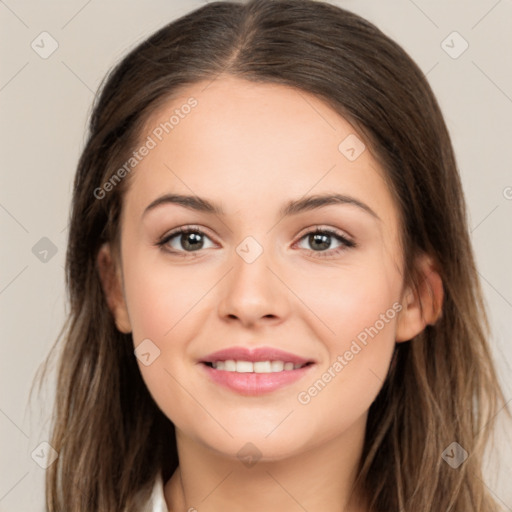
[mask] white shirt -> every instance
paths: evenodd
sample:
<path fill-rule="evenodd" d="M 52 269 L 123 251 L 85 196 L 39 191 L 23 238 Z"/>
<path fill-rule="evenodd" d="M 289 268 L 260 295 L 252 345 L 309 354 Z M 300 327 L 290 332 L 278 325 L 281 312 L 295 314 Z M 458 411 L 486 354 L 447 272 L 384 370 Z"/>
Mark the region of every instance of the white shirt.
<path fill-rule="evenodd" d="M 149 501 L 147 506 L 144 510 L 151 512 L 169 512 L 165 500 L 163 486 L 163 480 L 161 474 L 159 473 L 154 485 L 152 494 Z"/>

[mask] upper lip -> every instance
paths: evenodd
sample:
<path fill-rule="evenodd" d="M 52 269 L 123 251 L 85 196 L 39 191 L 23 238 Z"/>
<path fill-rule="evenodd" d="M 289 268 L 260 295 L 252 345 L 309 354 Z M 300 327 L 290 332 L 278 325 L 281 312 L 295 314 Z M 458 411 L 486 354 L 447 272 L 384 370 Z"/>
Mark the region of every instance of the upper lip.
<path fill-rule="evenodd" d="M 201 362 L 208 363 L 230 360 L 255 362 L 258 361 L 277 361 L 290 362 L 303 365 L 314 361 L 310 359 L 306 359 L 297 355 L 272 347 L 261 347 L 249 349 L 248 347 L 233 347 L 217 351 L 210 354 L 201 360 Z"/>

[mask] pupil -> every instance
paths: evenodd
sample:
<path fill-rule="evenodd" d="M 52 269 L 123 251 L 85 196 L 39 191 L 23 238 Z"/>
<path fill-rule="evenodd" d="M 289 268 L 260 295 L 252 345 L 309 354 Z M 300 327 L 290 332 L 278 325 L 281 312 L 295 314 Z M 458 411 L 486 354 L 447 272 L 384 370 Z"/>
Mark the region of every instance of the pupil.
<path fill-rule="evenodd" d="M 317 243 L 321 244 L 317 247 L 321 250 L 329 248 L 330 244 L 329 239 L 330 241 L 330 235 L 316 233 L 311 235 L 309 240 L 312 247 L 314 248 L 315 244 Z"/>
<path fill-rule="evenodd" d="M 190 249 L 195 250 L 193 249 L 201 248 L 203 244 L 201 237 L 201 235 L 197 233 L 189 233 L 185 236 L 184 240 L 184 244 L 182 241 L 182 245 L 184 249 Z"/>

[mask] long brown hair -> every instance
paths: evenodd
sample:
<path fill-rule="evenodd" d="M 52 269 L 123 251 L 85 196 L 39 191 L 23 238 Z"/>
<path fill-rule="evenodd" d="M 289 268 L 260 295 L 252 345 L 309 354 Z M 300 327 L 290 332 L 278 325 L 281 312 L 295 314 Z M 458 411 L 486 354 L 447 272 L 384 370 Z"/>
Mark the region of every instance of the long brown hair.
<path fill-rule="evenodd" d="M 482 458 L 494 418 L 503 399 L 489 352 L 487 322 L 468 232 L 464 199 L 450 138 L 437 102 L 422 72 L 401 47 L 365 19 L 330 4 L 312 0 L 252 0 L 244 3 L 212 2 L 168 24 L 133 50 L 110 72 L 97 97 L 91 117 L 87 143 L 79 161 L 75 179 L 66 264 L 66 282 L 70 307 L 69 318 L 49 357 L 59 345 L 58 382 L 50 443 L 60 455 L 46 472 L 47 507 L 50 512 L 140 511 L 159 472 L 166 481 L 178 466 L 173 424 L 159 409 L 144 384 L 134 356 L 131 336 L 119 332 L 108 309 L 95 262 L 101 243 L 118 240 L 119 215 L 129 175 L 99 199 L 95 193 L 128 160 L 138 143 L 149 115 L 183 87 L 226 74 L 252 81 L 283 84 L 315 95 L 355 125 L 382 166 L 399 207 L 406 268 L 405 282 L 415 283 L 414 256 L 425 252 L 434 259 L 445 287 L 441 319 L 409 342 L 397 344 L 392 366 L 379 395 L 370 408 L 357 486 L 368 496 L 372 512 L 436 510 L 462 512 L 499 510 L 483 485 Z M 456 470 L 442 459 L 443 451 L 456 441 L 469 455 Z"/>

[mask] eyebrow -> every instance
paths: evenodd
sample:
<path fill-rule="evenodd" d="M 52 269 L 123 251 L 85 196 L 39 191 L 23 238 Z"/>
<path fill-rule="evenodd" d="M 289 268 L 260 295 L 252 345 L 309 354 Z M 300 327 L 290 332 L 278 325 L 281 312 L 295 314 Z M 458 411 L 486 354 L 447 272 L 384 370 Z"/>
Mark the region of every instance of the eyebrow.
<path fill-rule="evenodd" d="M 297 214 L 303 212 L 318 209 L 326 206 L 340 204 L 346 204 L 355 206 L 379 220 L 381 219 L 374 210 L 364 203 L 353 197 L 340 194 L 321 194 L 289 201 L 280 210 L 280 216 L 283 217 Z M 161 205 L 168 204 L 176 204 L 192 210 L 221 216 L 225 215 L 222 207 L 206 199 L 191 195 L 171 194 L 165 194 L 152 201 L 145 209 L 142 216 Z"/>

